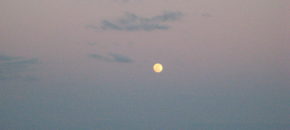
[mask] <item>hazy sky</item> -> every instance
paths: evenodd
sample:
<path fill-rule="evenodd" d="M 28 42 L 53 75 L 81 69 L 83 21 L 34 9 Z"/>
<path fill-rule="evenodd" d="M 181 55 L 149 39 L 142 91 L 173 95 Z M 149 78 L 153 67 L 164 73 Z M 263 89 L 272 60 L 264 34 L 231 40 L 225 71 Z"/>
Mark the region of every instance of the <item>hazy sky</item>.
<path fill-rule="evenodd" d="M 285 0 L 176 0 L 26 0 L 0 0 L 0 129 L 92 129 L 109 130 L 130 129 L 134 130 L 167 129 L 264 129 L 290 129 L 290 2 Z M 152 72 L 152 65 L 157 62 L 162 63 L 165 70 L 159 74 Z"/>

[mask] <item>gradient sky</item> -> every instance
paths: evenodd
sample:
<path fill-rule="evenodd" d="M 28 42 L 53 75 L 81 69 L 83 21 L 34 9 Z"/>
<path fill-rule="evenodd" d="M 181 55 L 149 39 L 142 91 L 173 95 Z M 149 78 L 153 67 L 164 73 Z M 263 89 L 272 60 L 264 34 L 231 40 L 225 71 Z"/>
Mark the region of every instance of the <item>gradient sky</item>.
<path fill-rule="evenodd" d="M 0 0 L 0 129 L 88 129 L 113 130 L 184 129 L 264 129 L 290 129 L 290 2 L 286 0 L 179 0 L 69 0 Z M 164 71 L 159 74 L 153 72 L 152 65 L 157 62 L 163 63 Z"/>

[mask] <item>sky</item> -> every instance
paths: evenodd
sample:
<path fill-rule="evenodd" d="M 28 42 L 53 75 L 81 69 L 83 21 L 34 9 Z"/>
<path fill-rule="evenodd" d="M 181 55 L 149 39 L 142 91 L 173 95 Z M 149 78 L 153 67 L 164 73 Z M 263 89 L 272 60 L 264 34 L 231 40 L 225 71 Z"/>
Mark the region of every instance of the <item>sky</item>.
<path fill-rule="evenodd" d="M 156 130 L 165 129 L 230 130 L 234 129 L 273 130 L 281 130 L 290 129 L 290 2 L 286 0 L 178 0 L 33 0 L 0 0 L 0 129 L 87 129 L 110 130 Z M 154 73 L 152 69 L 153 63 L 162 63 L 164 68 L 161 73 Z"/>

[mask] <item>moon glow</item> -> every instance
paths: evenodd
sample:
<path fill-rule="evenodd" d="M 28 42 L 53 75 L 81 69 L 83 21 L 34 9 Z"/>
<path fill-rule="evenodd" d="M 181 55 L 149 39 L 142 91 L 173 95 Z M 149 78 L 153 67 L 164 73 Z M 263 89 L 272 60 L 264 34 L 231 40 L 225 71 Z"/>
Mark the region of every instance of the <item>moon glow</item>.
<path fill-rule="evenodd" d="M 158 63 L 157 63 L 153 65 L 153 71 L 157 73 L 159 73 L 163 71 L 163 67 L 162 64 Z"/>

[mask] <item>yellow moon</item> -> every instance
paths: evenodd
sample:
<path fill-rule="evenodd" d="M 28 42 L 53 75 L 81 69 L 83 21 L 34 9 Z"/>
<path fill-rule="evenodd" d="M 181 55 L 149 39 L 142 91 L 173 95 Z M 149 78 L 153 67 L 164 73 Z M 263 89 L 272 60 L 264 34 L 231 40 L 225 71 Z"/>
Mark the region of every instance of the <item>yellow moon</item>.
<path fill-rule="evenodd" d="M 157 63 L 153 65 L 153 68 L 154 72 L 158 73 L 162 72 L 163 68 L 162 64 L 158 63 Z"/>

